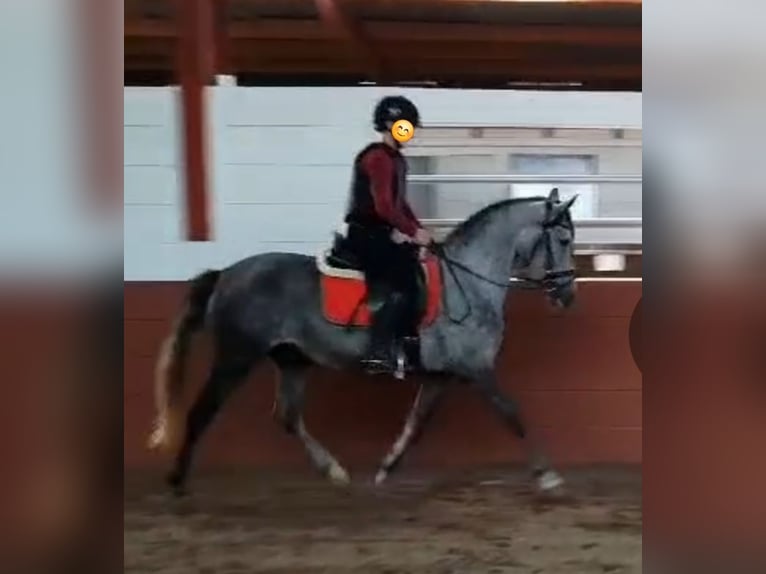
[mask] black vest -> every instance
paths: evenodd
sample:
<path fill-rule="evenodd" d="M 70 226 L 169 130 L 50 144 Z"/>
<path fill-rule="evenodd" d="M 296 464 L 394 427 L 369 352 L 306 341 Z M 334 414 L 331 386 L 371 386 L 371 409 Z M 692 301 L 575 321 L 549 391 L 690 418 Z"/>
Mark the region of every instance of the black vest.
<path fill-rule="evenodd" d="M 377 148 L 383 149 L 393 160 L 395 168 L 391 184 L 395 203 L 400 202 L 400 194 L 404 193 L 407 171 L 407 164 L 405 158 L 400 152 L 381 142 L 376 142 L 367 146 L 357 154 L 354 161 L 350 197 L 345 218 L 345 222 L 351 225 L 358 225 L 369 230 L 377 230 L 389 232 L 391 228 L 390 224 L 380 218 L 375 210 L 370 179 L 362 165 L 362 160 L 367 153 Z"/>

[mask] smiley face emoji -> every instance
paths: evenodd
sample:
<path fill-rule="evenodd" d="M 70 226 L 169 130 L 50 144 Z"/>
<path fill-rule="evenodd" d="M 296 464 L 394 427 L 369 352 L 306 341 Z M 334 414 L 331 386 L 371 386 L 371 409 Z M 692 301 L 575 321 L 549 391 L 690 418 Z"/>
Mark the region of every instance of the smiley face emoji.
<path fill-rule="evenodd" d="M 395 140 L 400 143 L 405 143 L 412 139 L 414 135 L 414 128 L 411 122 L 407 120 L 398 120 L 392 125 L 391 132 L 392 135 Z"/>

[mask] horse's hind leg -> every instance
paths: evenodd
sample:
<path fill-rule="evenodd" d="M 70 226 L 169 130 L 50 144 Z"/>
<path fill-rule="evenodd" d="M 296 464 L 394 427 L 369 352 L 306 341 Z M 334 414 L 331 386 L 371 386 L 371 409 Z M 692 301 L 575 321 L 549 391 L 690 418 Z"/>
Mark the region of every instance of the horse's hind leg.
<path fill-rule="evenodd" d="M 537 444 L 529 437 L 525 426 L 521 419 L 518 407 L 515 401 L 506 396 L 499 390 L 494 377 L 489 376 L 479 380 L 479 386 L 481 390 L 496 410 L 519 438 L 522 439 L 532 473 L 540 491 L 548 493 L 559 491 L 564 483 L 563 478 L 553 469 L 545 455 Z"/>
<path fill-rule="evenodd" d="M 335 484 L 346 485 L 351 481 L 348 474 L 327 449 L 312 436 L 306 428 L 302 416 L 305 392 L 305 374 L 311 362 L 304 358 L 298 349 L 283 347 L 272 352 L 271 356 L 281 372 L 278 388 L 275 413 L 287 432 L 300 438 L 314 466 Z"/>
<path fill-rule="evenodd" d="M 219 411 L 225 401 L 231 394 L 244 381 L 254 362 L 252 357 L 239 356 L 235 357 L 218 354 L 207 380 L 195 401 L 187 417 L 184 441 L 175 461 L 174 467 L 167 479 L 170 486 L 176 495 L 182 495 L 188 475 L 196 445 Z"/>

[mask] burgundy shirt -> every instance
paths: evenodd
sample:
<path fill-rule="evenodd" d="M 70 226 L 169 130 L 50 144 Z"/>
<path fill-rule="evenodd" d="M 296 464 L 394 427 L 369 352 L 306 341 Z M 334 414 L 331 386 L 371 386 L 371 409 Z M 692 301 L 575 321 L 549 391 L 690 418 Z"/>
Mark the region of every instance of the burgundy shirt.
<path fill-rule="evenodd" d="M 400 152 L 381 142 L 369 146 L 360 152 L 355 161 L 354 178 L 352 189 L 352 200 L 347 221 L 352 220 L 373 225 L 381 223 L 412 237 L 421 226 L 406 198 L 406 181 L 407 169 L 406 160 Z"/>

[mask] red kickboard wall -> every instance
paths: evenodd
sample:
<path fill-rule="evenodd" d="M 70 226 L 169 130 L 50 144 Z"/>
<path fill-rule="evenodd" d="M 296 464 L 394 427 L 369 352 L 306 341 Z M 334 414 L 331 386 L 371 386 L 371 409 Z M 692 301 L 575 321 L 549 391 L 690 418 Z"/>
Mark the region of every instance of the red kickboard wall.
<path fill-rule="evenodd" d="M 539 435 L 557 464 L 602 463 L 640 463 L 642 459 L 642 378 L 630 352 L 628 330 L 633 309 L 641 297 L 641 282 L 581 283 L 576 307 L 564 312 L 552 309 L 539 292 L 515 293 L 509 300 L 507 338 L 497 366 L 505 389 L 519 402 L 531 429 Z M 317 369 L 310 379 L 306 416 L 307 428 L 351 470 L 373 470 L 400 429 L 416 389 L 415 381 L 401 383 L 389 378 L 357 376 Z M 144 448 L 153 418 L 153 369 L 160 342 L 168 329 L 185 293 L 185 283 L 125 283 L 125 411 L 124 456 L 126 469 L 165 468 L 167 459 Z M 271 416 L 277 372 L 267 362 L 256 369 L 249 380 L 228 402 L 199 447 L 198 468 L 232 467 L 310 468 L 301 445 L 285 433 Z M 519 443 L 480 395 L 468 388 L 453 389 L 404 463 L 411 468 L 436 468 L 517 462 L 523 459 Z M 203 339 L 192 353 L 188 401 L 198 388 L 207 370 L 208 346 Z"/>

